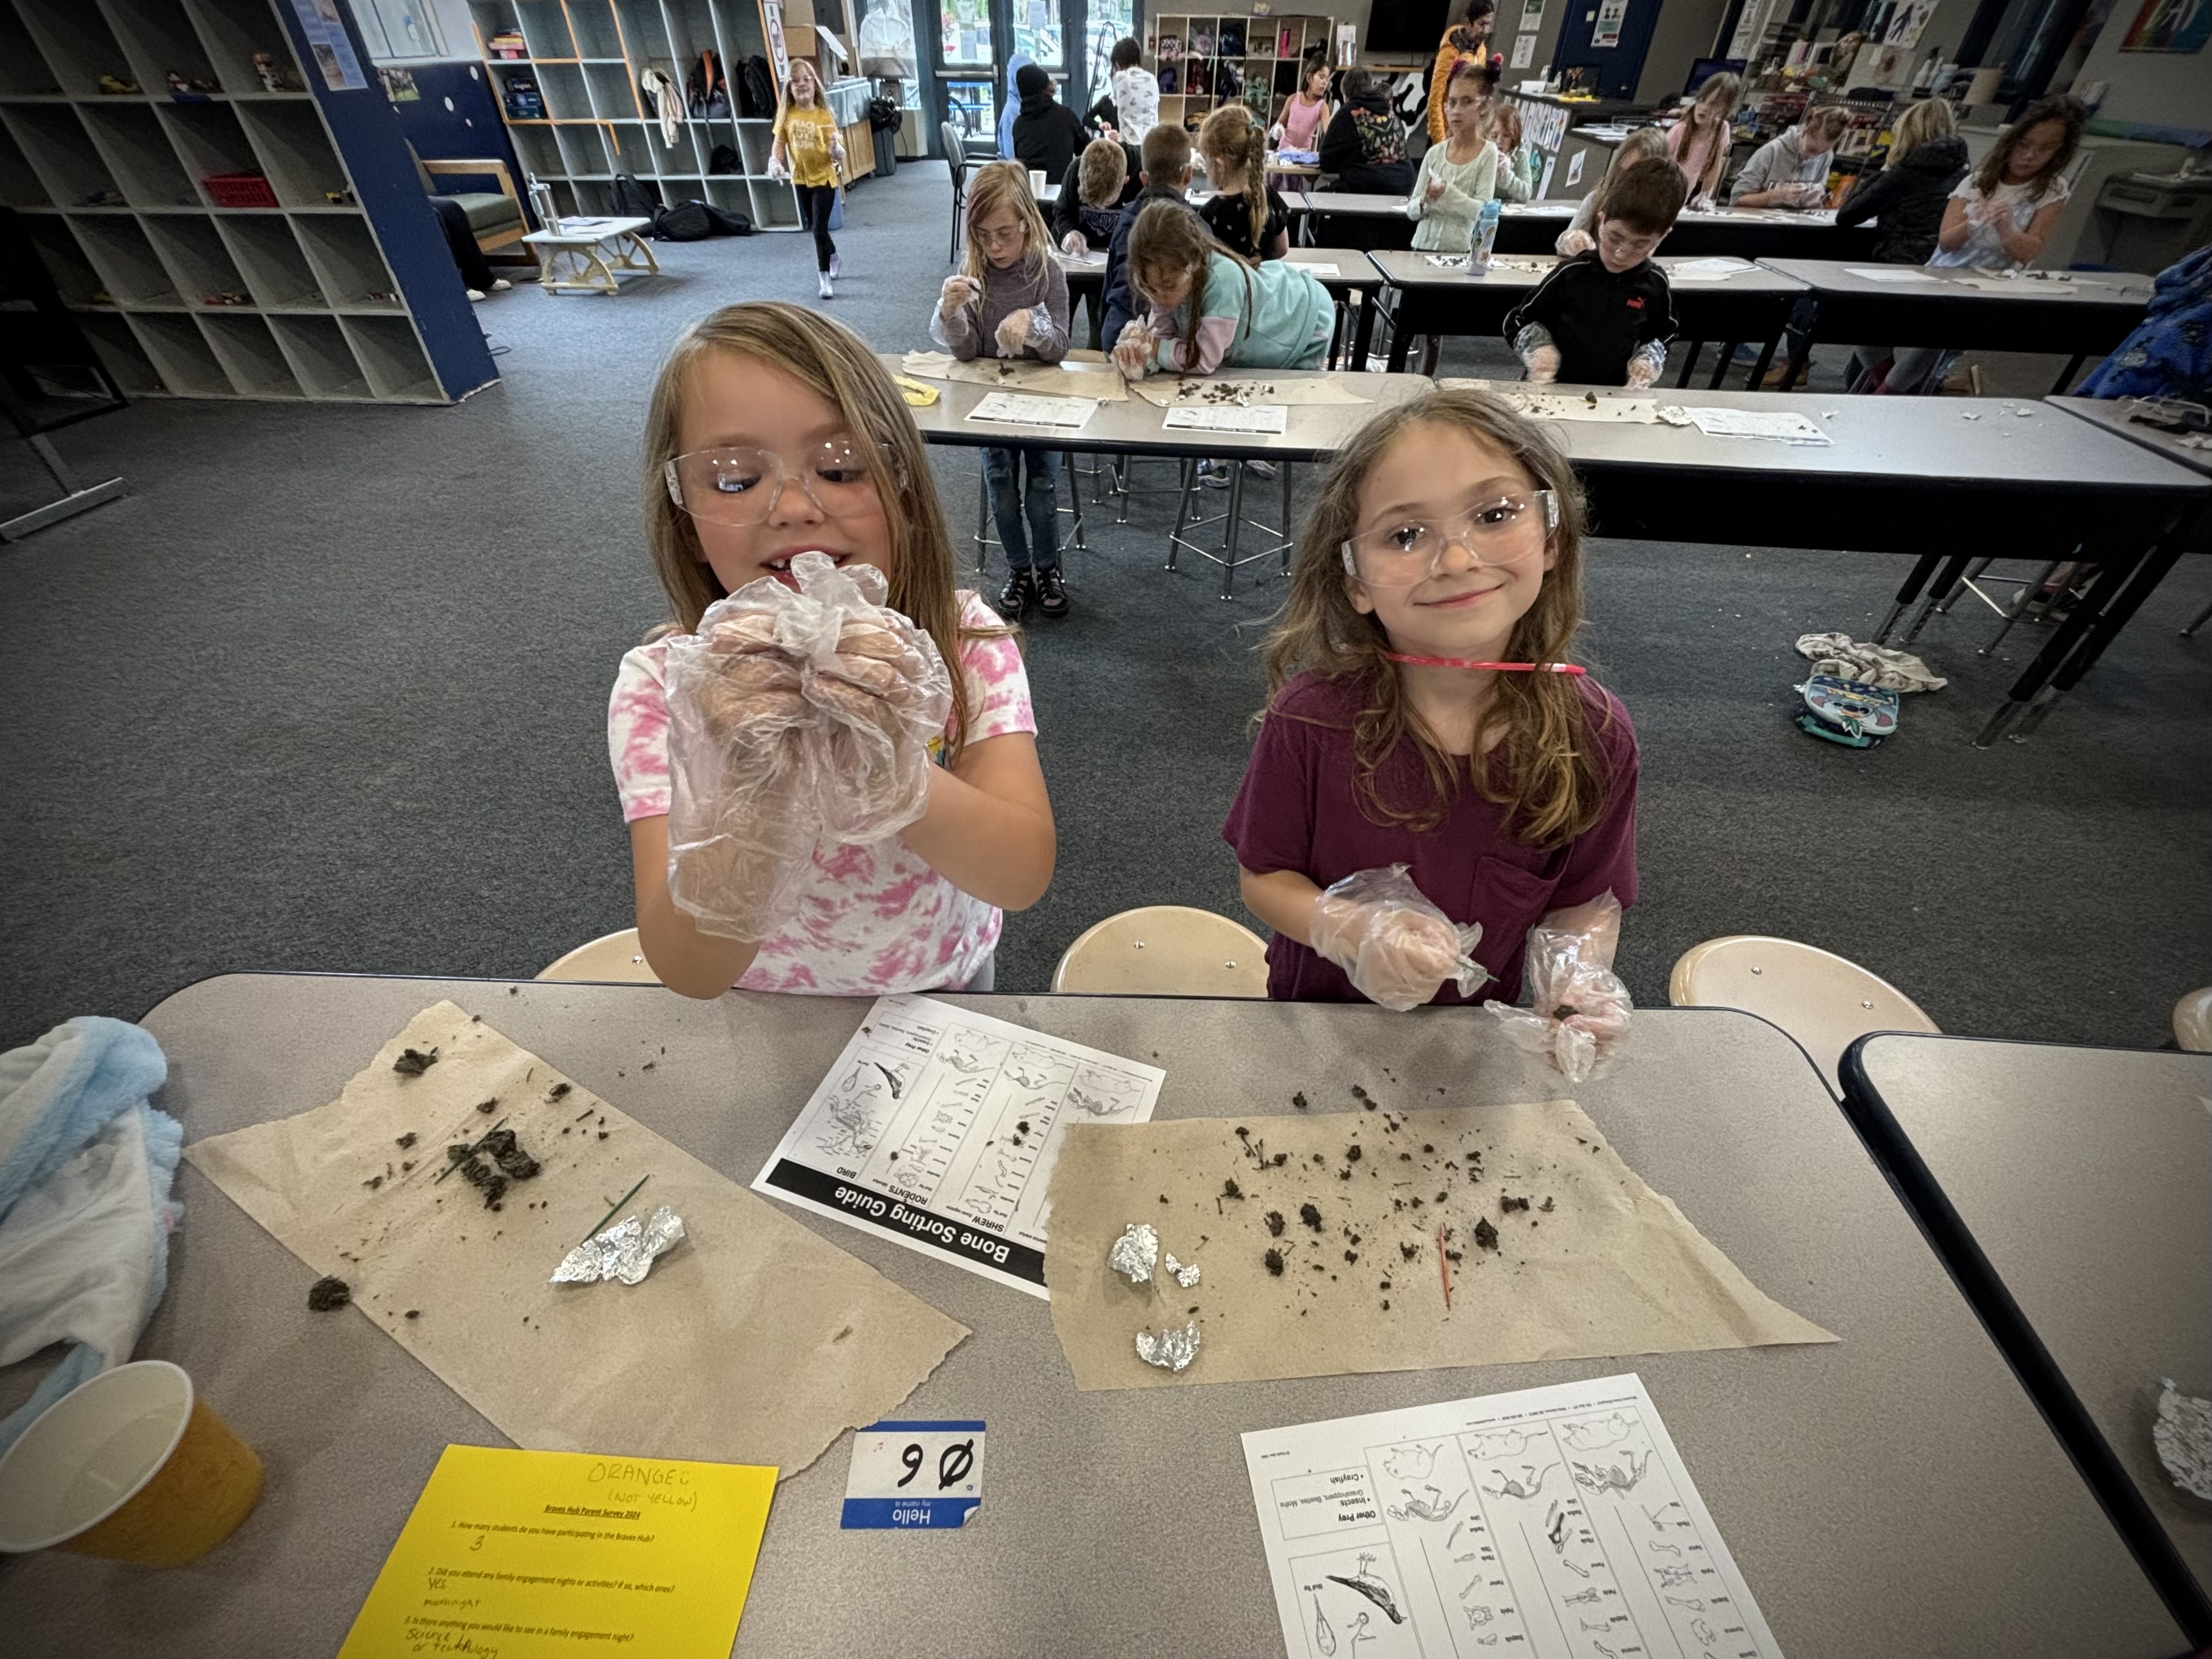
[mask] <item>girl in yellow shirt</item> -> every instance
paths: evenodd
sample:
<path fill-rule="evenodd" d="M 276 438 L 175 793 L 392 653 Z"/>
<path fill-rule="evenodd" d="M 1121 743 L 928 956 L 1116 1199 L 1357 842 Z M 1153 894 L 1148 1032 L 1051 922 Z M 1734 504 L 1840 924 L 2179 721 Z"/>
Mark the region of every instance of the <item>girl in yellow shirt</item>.
<path fill-rule="evenodd" d="M 846 155 L 835 118 L 823 103 L 819 80 L 812 66 L 803 59 L 793 62 L 775 124 L 769 167 L 771 176 L 788 175 L 795 188 L 803 222 L 812 234 L 817 252 L 820 298 L 833 298 L 833 281 L 841 272 L 842 262 L 828 228 Z"/>

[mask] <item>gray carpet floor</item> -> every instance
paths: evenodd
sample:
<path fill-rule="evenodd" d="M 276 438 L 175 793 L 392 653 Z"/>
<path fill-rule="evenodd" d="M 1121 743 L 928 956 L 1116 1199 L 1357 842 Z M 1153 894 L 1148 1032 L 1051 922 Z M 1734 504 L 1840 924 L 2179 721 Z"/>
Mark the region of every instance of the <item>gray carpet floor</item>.
<path fill-rule="evenodd" d="M 148 401 L 60 433 L 61 449 L 88 477 L 125 476 L 129 499 L 0 550 L 0 1044 L 82 1012 L 132 1017 L 204 975 L 247 969 L 527 976 L 572 945 L 632 921 L 627 848 L 605 749 L 605 705 L 617 659 L 663 615 L 638 532 L 638 434 L 657 358 L 688 318 L 743 297 L 815 298 L 811 244 L 796 235 L 663 247 L 666 275 L 609 300 L 515 288 L 478 307 L 505 381 L 451 410 Z M 1903 569 L 1886 556 L 1599 540 L 1590 562 L 1589 653 L 1635 715 L 1642 742 L 1641 902 L 1629 920 L 1621 967 L 1639 1001 L 1663 1002 L 1669 964 L 1699 939 L 1735 932 L 1778 933 L 1841 951 L 1893 979 L 1951 1031 L 2147 1046 L 2163 1042 L 2174 998 L 2212 978 L 2212 635 L 2192 647 L 2177 632 L 2212 596 L 2212 563 L 2186 560 L 2086 684 L 2031 742 L 1975 750 L 1969 741 L 2039 638 L 2027 629 L 1984 659 L 1994 618 L 1968 600 L 1920 641 L 1950 688 L 1909 701 L 1900 737 L 1866 754 L 1816 744 L 1788 724 L 1800 632 L 1871 629 Z M 1224 605 L 1212 572 L 1161 569 L 1170 496 L 1139 501 L 1125 528 L 1098 511 L 1071 567 L 1075 616 L 1033 628 L 1029 657 L 1061 842 L 1052 891 L 1006 925 L 1000 988 L 1037 989 L 1083 927 L 1133 904 L 1178 901 L 1238 914 L 1233 860 L 1218 837 L 1262 690 L 1253 652 L 1280 587 L 1255 573 Z M 836 315 L 885 349 L 919 344 L 944 265 L 949 195 L 941 163 L 916 163 L 851 193 Z M 957 531 L 973 527 L 973 454 L 936 454 Z M 41 500 L 44 485 L 14 445 L 0 460 L 0 509 Z M 1988 390 L 2029 393 L 2049 382 L 2048 358 L 1990 362 Z M 1454 342 L 1443 372 L 1509 374 L 1502 347 Z"/>

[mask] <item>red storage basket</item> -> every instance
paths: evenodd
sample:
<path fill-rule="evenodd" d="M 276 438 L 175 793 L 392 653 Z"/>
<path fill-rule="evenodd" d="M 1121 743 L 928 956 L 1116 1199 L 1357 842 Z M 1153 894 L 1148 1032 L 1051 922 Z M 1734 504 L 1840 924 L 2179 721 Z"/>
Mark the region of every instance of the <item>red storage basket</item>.
<path fill-rule="evenodd" d="M 217 206 L 230 208 L 276 208 L 279 204 L 268 179 L 263 174 L 241 173 L 204 176 L 201 182 Z"/>

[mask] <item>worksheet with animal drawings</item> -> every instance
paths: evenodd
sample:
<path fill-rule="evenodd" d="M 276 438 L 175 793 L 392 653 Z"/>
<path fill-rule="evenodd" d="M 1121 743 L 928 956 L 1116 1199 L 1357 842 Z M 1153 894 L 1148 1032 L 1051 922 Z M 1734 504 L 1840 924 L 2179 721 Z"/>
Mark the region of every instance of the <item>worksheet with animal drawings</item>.
<path fill-rule="evenodd" d="M 1064 1122 L 1142 1123 L 1153 1114 L 1164 1072 L 921 995 L 879 997 L 751 1186 L 753 1189 L 860 1227 L 1044 1298 L 1045 1203 Z"/>
<path fill-rule="evenodd" d="M 1245 1434 L 1243 1440 L 1288 1659 L 1780 1659 L 1774 1640 L 1639 1378 L 1633 1374 Z"/>

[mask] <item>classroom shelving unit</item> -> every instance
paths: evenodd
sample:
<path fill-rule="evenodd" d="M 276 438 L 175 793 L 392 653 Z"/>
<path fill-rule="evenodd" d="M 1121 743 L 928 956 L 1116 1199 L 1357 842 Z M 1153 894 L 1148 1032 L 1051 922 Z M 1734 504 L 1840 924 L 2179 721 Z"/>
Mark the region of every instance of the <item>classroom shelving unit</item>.
<path fill-rule="evenodd" d="M 1212 109 L 1242 100 L 1267 123 L 1279 102 L 1297 90 L 1299 64 L 1308 52 L 1316 52 L 1332 62 L 1335 20 L 1321 15 L 1208 14 L 1160 14 L 1148 19 L 1144 61 L 1160 81 L 1160 120 L 1196 130 Z"/>
<path fill-rule="evenodd" d="M 763 57 L 780 89 L 789 64 L 781 0 L 472 0 L 471 9 L 490 84 L 526 173 L 550 186 L 559 211 L 592 216 L 612 212 L 614 176 L 627 173 L 668 204 L 696 198 L 726 210 L 745 214 L 761 229 L 799 228 L 797 194 L 790 184 L 768 176 L 774 121 L 739 116 L 738 77 L 745 58 Z M 716 52 L 732 83 L 727 115 L 685 115 L 673 147 L 665 143 L 657 111 L 640 90 L 642 74 L 659 69 L 683 92 L 690 71 L 709 49 Z M 535 85 L 543 114 L 519 114 L 512 87 L 520 79 Z M 736 172 L 710 172 L 714 150 L 724 145 L 736 152 Z M 491 43 L 518 36 L 523 44 L 520 56 Z"/>
<path fill-rule="evenodd" d="M 365 86 L 332 90 L 290 0 L 0 0 L 0 203 L 20 211 L 38 253 L 118 385 L 132 396 L 318 399 L 422 404 L 450 403 L 495 378 L 488 350 L 357 32 L 349 40 Z"/>

